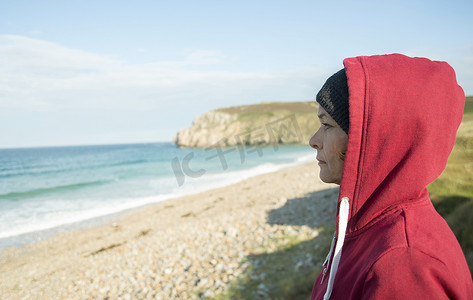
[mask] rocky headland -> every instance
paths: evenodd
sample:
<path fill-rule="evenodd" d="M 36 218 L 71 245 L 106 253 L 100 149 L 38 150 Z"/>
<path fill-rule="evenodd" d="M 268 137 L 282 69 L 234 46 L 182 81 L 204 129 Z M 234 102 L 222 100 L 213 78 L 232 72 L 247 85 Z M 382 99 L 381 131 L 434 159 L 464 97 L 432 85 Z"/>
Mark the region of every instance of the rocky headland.
<path fill-rule="evenodd" d="M 306 102 L 276 102 L 216 109 L 203 114 L 195 119 L 191 127 L 179 131 L 173 141 L 180 147 L 206 147 L 252 145 L 281 144 L 305 144 L 318 127 L 319 122 L 316 116 L 317 105 L 314 100 Z"/>

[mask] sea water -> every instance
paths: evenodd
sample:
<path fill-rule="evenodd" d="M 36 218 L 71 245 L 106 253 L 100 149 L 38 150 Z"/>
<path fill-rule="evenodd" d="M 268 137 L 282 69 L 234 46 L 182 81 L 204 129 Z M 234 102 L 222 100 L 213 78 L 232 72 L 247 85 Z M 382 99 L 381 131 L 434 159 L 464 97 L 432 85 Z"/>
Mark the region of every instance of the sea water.
<path fill-rule="evenodd" d="M 17 244 L 24 237 L 35 233 L 117 213 L 149 204 L 234 183 L 253 176 L 278 170 L 283 167 L 304 162 L 315 156 L 314 152 L 308 146 L 280 145 L 260 147 L 208 148 L 179 148 L 171 143 L 150 143 L 145 144 L 51 147 L 11 149 L 0 149 L 0 247 Z"/>

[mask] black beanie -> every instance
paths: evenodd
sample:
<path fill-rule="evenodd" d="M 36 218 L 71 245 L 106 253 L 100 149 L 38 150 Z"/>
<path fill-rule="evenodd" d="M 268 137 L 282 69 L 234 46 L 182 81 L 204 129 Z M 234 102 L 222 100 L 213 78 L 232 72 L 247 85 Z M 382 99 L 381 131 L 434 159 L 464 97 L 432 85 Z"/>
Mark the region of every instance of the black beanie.
<path fill-rule="evenodd" d="M 326 80 L 326 82 L 316 96 L 316 100 L 322 107 L 336 122 L 344 131 L 344 132 L 348 134 L 349 128 L 349 110 L 347 77 L 344 69 L 341 69 Z"/>

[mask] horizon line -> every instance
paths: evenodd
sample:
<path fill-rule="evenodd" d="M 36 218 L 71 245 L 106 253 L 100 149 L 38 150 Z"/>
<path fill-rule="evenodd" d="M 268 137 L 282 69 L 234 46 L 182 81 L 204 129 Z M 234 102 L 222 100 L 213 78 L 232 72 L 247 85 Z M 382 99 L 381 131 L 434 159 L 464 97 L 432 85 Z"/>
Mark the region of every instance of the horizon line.
<path fill-rule="evenodd" d="M 0 150 L 25 149 L 46 148 L 50 148 L 71 147 L 79 147 L 100 146 L 127 145 L 148 144 L 166 143 L 170 143 L 173 144 L 173 142 L 171 141 L 166 140 L 164 141 L 158 141 L 136 142 L 114 142 L 110 143 L 94 144 L 77 144 L 57 145 L 53 145 L 21 146 L 0 146 Z"/>

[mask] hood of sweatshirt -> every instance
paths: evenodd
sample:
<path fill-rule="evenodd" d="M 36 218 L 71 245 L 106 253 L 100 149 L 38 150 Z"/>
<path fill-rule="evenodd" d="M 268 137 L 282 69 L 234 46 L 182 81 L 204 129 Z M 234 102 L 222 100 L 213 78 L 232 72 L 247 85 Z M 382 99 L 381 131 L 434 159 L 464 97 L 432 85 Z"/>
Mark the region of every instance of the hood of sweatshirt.
<path fill-rule="evenodd" d="M 349 93 L 349 132 L 338 201 L 336 231 L 330 251 L 324 264 L 322 283 L 328 268 L 330 269 L 324 299 L 330 299 L 334 286 L 335 279 L 341 259 L 346 237 L 360 237 L 362 232 L 383 219 L 389 212 L 414 206 L 421 201 L 428 201 L 428 192 L 426 186 L 438 177 L 444 169 L 454 144 L 457 131 L 462 119 L 465 100 L 464 92 L 457 83 L 454 70 L 445 62 L 434 61 L 424 58 L 414 58 L 399 54 L 364 56 L 344 59 L 344 63 Z"/>
<path fill-rule="evenodd" d="M 349 199 L 347 234 L 365 227 L 390 208 L 405 204 L 428 194 L 426 186 L 438 177 L 444 169 L 454 144 L 457 130 L 462 120 L 465 98 L 463 90 L 457 83 L 454 70 L 445 62 L 434 61 L 424 58 L 414 58 L 399 54 L 364 56 L 344 59 L 344 65 L 348 79 L 350 128 L 342 178 L 340 187 L 339 202 L 343 199 Z M 337 231 L 339 225 L 337 216 Z"/>

